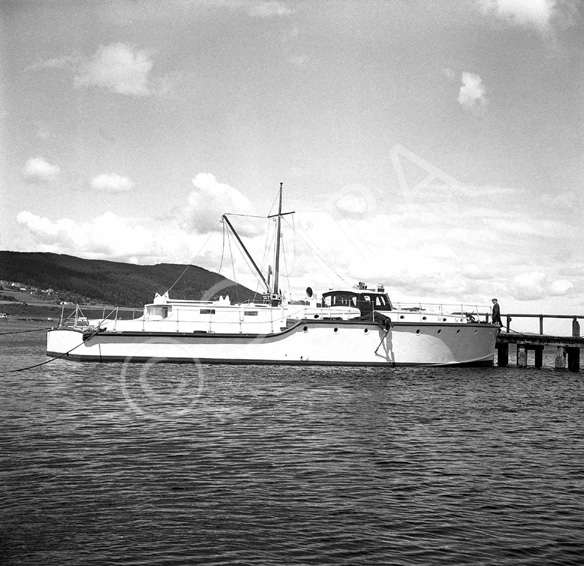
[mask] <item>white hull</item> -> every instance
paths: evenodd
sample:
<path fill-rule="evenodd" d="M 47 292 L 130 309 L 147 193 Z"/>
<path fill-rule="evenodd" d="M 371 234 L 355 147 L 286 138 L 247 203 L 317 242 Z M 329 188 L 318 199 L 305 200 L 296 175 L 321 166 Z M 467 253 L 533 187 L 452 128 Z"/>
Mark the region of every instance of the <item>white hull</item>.
<path fill-rule="evenodd" d="M 86 341 L 82 329 L 61 327 L 47 332 L 47 355 L 80 361 L 115 362 L 135 362 L 162 361 L 188 363 L 349 365 L 370 366 L 421 366 L 466 364 L 489 365 L 493 362 L 497 330 L 495 325 L 466 323 L 456 324 L 397 322 L 387 331 L 375 323 L 359 321 L 302 321 L 280 332 L 264 334 L 249 334 L 123 331 L 106 331 L 93 334 L 86 330 Z"/>

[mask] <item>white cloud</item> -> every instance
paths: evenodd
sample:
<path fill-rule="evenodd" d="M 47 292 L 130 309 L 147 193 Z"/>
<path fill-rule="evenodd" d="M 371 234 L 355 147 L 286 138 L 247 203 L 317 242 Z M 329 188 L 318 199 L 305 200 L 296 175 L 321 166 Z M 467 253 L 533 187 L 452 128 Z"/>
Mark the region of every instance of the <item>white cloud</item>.
<path fill-rule="evenodd" d="M 289 60 L 292 65 L 296 67 L 301 67 L 308 61 L 308 57 L 307 56 L 303 54 L 298 54 L 300 55 L 291 55 L 289 56 Z"/>
<path fill-rule="evenodd" d="M 488 102 L 485 96 L 485 88 L 480 76 L 476 74 L 468 72 L 463 72 L 461 77 L 462 83 L 459 93 L 458 102 L 465 108 L 470 109 L 479 108 L 485 106 Z"/>
<path fill-rule="evenodd" d="M 209 0 L 208 3 L 231 9 L 243 9 L 250 17 L 267 18 L 287 16 L 293 12 L 284 2 L 274 0 Z"/>
<path fill-rule="evenodd" d="M 102 258 L 145 263 L 152 263 L 164 261 L 190 262 L 201 248 L 204 238 L 190 235 L 168 226 L 153 226 L 152 221 L 121 217 L 112 212 L 108 212 L 96 218 L 81 222 L 65 218 L 54 221 L 27 211 L 22 211 L 17 216 L 17 221 L 26 228 L 34 238 L 37 250 L 56 253 L 67 253 L 90 259 Z M 142 226 L 148 221 L 149 229 Z"/>
<path fill-rule="evenodd" d="M 91 187 L 96 190 L 100 191 L 119 192 L 123 192 L 131 190 L 134 186 L 134 183 L 129 178 L 112 173 L 113 174 L 101 174 L 93 178 L 90 182 Z"/>
<path fill-rule="evenodd" d="M 550 24 L 557 2 L 556 0 L 479 0 L 479 4 L 484 11 L 495 14 L 499 18 L 514 24 L 522 26 L 535 28 L 543 32 L 548 31 Z"/>
<path fill-rule="evenodd" d="M 149 76 L 154 63 L 148 50 L 135 50 L 123 42 L 100 47 L 94 56 L 80 65 L 75 80 L 75 87 L 80 87 L 92 85 L 98 86 L 120 94 L 142 96 L 152 94 L 152 89 L 149 83 Z"/>
<path fill-rule="evenodd" d="M 444 68 L 443 70 L 443 74 L 451 81 L 455 80 L 456 76 L 456 72 L 449 68 Z"/>
<path fill-rule="evenodd" d="M 74 86 L 78 88 L 96 86 L 118 94 L 134 96 L 146 96 L 155 95 L 167 97 L 175 97 L 179 89 L 192 90 L 192 75 L 183 72 L 171 71 L 162 76 L 152 78 L 152 70 L 154 66 L 153 50 L 139 50 L 130 45 L 120 42 L 99 47 L 97 51 L 91 56 L 73 55 L 67 55 L 33 63 L 26 70 L 37 71 L 44 69 L 64 69 L 74 73 Z"/>
<path fill-rule="evenodd" d="M 26 70 L 30 70 L 53 69 L 72 69 L 79 63 L 80 59 L 78 56 L 67 55 L 59 57 L 44 60 L 38 60 L 26 68 Z"/>
<path fill-rule="evenodd" d="M 572 282 L 565 280 L 556 280 L 549 282 L 545 273 L 541 272 L 525 272 L 514 277 L 511 293 L 514 298 L 524 301 L 529 300 L 542 300 L 552 296 L 564 296 L 569 293 L 573 286 Z"/>
<path fill-rule="evenodd" d="M 24 180 L 29 183 L 46 183 L 51 181 L 57 177 L 61 170 L 59 166 L 51 164 L 41 157 L 31 157 L 26 162 L 23 168 L 22 173 Z"/>
<path fill-rule="evenodd" d="M 556 296 L 563 296 L 567 294 L 573 287 L 573 283 L 569 281 L 565 280 L 556 280 L 551 283 L 549 287 L 549 291 L 551 295 Z"/>
<path fill-rule="evenodd" d="M 291 10 L 283 2 L 275 1 L 262 1 L 264 2 L 247 3 L 247 10 L 249 15 L 254 17 L 267 18 L 276 16 L 279 17 L 291 14 Z"/>
<path fill-rule="evenodd" d="M 227 212 L 238 214 L 256 214 L 249 200 L 238 190 L 226 184 L 218 182 L 213 174 L 207 173 L 199 173 L 192 181 L 195 190 L 190 193 L 182 224 L 184 228 L 190 232 L 202 234 L 212 232 L 218 229 L 223 214 Z M 238 220 L 238 232 L 249 235 L 256 234 L 258 229 L 252 223 Z"/>
<path fill-rule="evenodd" d="M 546 275 L 542 272 L 528 272 L 526 273 L 522 273 L 514 277 L 511 292 L 512 296 L 519 300 L 535 300 L 545 298 L 545 291 L 544 287 Z"/>
<path fill-rule="evenodd" d="M 538 200 L 526 199 L 524 193 L 494 187 L 457 189 L 437 200 L 428 200 L 435 192 L 429 187 L 410 196 L 415 206 L 393 199 L 390 207 L 375 193 L 363 185 L 355 184 L 325 200 L 312 203 L 313 210 L 307 210 L 306 203 L 287 203 L 287 208 L 299 211 L 295 217 L 285 216 L 281 267 L 283 288 L 290 288 L 298 295 L 309 285 L 319 293 L 331 287 L 365 281 L 370 284 L 385 283 L 394 300 L 484 304 L 493 296 L 499 296 L 508 307 L 515 301 L 539 300 L 546 301 L 572 295 L 574 276 L 562 272 L 557 280 L 546 274 L 558 274 L 559 259 L 554 259 L 558 244 L 558 225 L 544 222 Z M 89 258 L 111 258 L 142 263 L 161 261 L 194 263 L 216 270 L 224 254 L 231 275 L 230 252 L 234 255 L 237 280 L 255 289 L 255 280 L 235 246 L 222 245 L 220 231 L 222 213 L 257 214 L 266 212 L 253 207 L 244 194 L 209 173 L 199 173 L 193 180 L 194 188 L 183 207 L 157 220 L 120 217 L 110 212 L 84 222 L 63 219 L 53 220 L 25 211 L 18 214 L 18 221 L 32 236 L 37 250 L 71 254 Z M 231 220 L 264 273 L 273 261 L 274 222 L 265 221 L 233 216 Z M 486 195 L 505 195 L 504 204 Z M 542 264 L 537 272 L 530 266 Z M 201 248 L 207 255 L 197 255 Z"/>

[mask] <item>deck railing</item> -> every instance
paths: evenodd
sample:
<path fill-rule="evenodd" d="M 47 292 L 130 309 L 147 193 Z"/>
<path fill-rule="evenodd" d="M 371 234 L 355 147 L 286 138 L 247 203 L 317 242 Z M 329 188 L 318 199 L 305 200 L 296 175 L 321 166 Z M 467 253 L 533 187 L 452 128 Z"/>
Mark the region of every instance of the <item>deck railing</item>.
<path fill-rule="evenodd" d="M 466 317 L 474 317 L 477 322 L 489 322 L 490 310 L 489 306 L 473 304 L 458 304 L 430 303 L 412 303 L 400 302 L 398 303 L 393 303 L 394 310 L 402 310 L 409 311 L 413 313 L 436 314 L 445 314 Z"/>

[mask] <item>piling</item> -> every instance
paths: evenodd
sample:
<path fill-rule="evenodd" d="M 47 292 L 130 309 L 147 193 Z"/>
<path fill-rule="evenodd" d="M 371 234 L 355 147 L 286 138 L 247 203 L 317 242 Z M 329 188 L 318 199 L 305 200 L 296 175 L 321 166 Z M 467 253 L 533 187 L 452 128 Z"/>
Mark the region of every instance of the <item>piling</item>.
<path fill-rule="evenodd" d="M 578 372 L 579 370 L 580 352 L 580 348 L 574 347 L 566 347 L 568 362 L 568 370 L 572 372 Z"/>
<path fill-rule="evenodd" d="M 497 365 L 500 367 L 507 367 L 509 362 L 509 343 L 497 343 L 496 347 L 497 351 Z"/>
<path fill-rule="evenodd" d="M 566 355 L 565 347 L 559 346 L 557 348 L 555 360 L 555 369 L 565 369 Z"/>
<path fill-rule="evenodd" d="M 522 344 L 523 345 L 517 345 L 517 366 L 520 367 L 527 367 L 527 352 L 528 350 L 526 346 Z"/>
<path fill-rule="evenodd" d="M 543 360 L 544 346 L 536 346 L 532 349 L 534 349 L 535 357 L 535 366 L 537 369 L 541 369 L 543 365 Z"/>

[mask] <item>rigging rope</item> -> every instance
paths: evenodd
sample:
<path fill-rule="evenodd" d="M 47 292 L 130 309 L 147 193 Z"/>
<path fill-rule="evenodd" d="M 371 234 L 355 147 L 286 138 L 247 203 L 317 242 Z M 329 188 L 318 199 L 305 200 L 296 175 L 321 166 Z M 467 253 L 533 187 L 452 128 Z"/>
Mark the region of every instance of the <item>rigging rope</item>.
<path fill-rule="evenodd" d="M 225 248 L 225 236 L 226 232 L 225 225 L 222 221 L 222 250 L 220 263 L 219 270 L 219 274 L 221 273 L 224 256 Z"/>
<path fill-rule="evenodd" d="M 231 244 L 231 237 L 229 233 L 228 232 L 228 237 L 227 242 L 228 240 L 229 249 L 231 260 L 233 275 L 233 280 L 236 284 L 237 283 L 235 271 L 235 261 L 233 255 Z M 236 294 L 238 297 L 238 294 L 236 290 Z"/>
<path fill-rule="evenodd" d="M 310 248 L 315 255 L 315 257 L 325 264 L 328 268 L 330 270 L 335 273 L 335 274 L 345 285 L 350 286 L 350 285 L 334 268 L 318 250 L 318 248 L 311 242 L 310 238 L 305 231 L 306 239 L 300 234 L 297 230 L 295 233 L 299 236 L 302 241 Z M 290 224 L 287 219 L 284 218 L 284 220 L 290 227 Z"/>
<path fill-rule="evenodd" d="M 232 213 L 225 213 L 226 216 L 249 217 L 247 218 L 258 218 L 265 219 L 265 216 L 255 215 L 244 214 Z"/>
<path fill-rule="evenodd" d="M 173 283 L 169 289 L 166 290 L 168 294 L 172 289 L 182 278 L 188 270 L 192 265 L 201 252 L 205 247 L 210 239 L 218 230 L 213 230 L 208 237 L 195 256 L 191 260 L 184 270 L 174 283 Z"/>

